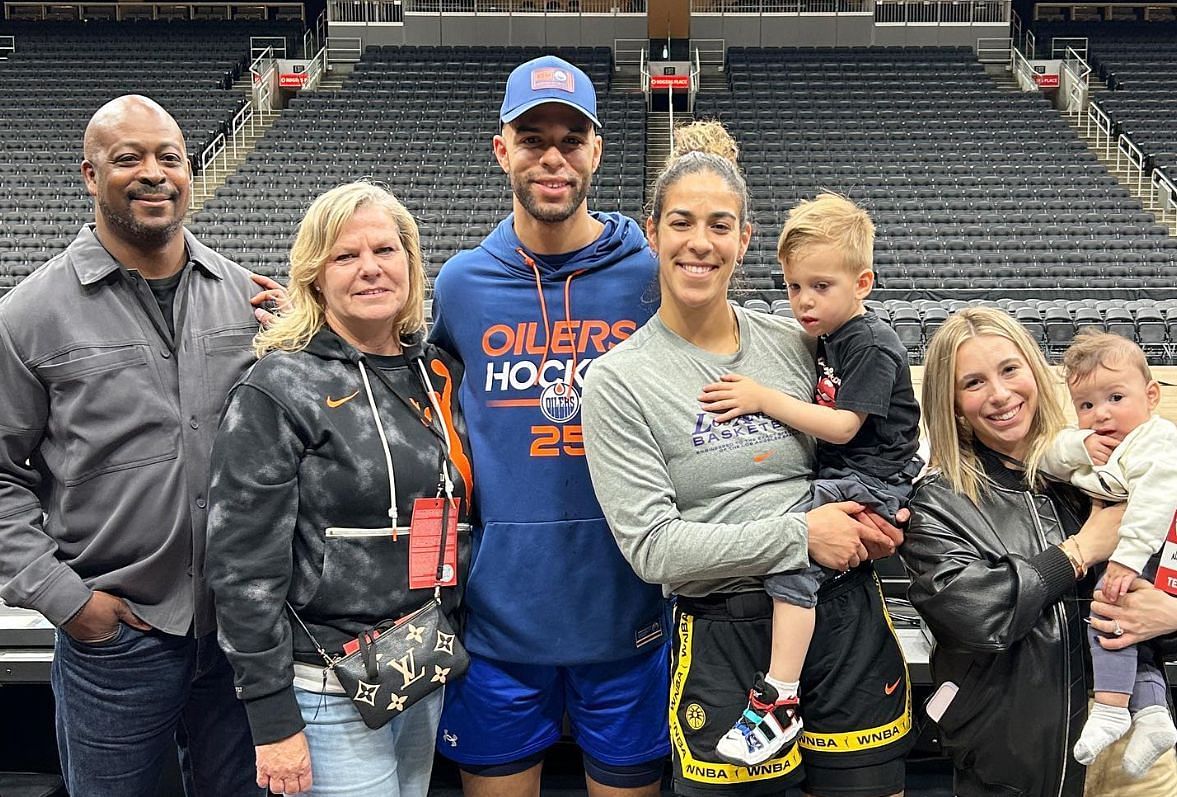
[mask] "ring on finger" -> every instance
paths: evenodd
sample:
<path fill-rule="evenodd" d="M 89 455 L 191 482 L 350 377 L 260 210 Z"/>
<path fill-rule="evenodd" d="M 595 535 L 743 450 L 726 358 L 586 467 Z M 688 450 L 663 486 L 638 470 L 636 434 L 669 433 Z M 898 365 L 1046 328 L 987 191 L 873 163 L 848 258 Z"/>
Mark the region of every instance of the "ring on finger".
<path fill-rule="evenodd" d="M 1115 637 L 1122 637 L 1124 633 L 1124 629 L 1119 624 L 1118 620 L 1113 620 L 1114 625 L 1112 633 Z"/>

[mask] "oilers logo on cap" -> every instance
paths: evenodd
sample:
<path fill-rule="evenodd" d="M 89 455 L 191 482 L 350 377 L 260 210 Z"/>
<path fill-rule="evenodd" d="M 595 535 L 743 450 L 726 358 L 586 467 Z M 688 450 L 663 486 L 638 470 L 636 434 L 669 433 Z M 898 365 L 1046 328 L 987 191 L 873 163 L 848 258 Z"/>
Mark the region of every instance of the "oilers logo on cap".
<path fill-rule="evenodd" d="M 571 93 L 575 91 L 575 80 L 573 74 L 558 68 L 545 67 L 533 69 L 531 76 L 531 90 L 556 89 L 566 91 Z"/>

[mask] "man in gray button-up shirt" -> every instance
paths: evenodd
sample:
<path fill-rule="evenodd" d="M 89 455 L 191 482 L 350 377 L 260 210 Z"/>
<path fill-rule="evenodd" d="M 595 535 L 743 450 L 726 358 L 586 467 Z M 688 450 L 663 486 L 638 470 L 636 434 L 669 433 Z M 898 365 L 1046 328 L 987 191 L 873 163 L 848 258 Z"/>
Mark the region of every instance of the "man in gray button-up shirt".
<path fill-rule="evenodd" d="M 190 173 L 183 137 L 174 119 L 150 99 L 126 95 L 99 109 L 86 128 L 82 174 L 96 205 L 96 224 L 84 226 L 73 243 L 0 300 L 0 551 L 0 596 L 11 605 L 40 610 L 58 629 L 52 673 L 62 770 L 71 794 L 91 796 L 153 794 L 173 736 L 189 754 L 181 757 L 188 794 L 257 794 L 249 731 L 233 690 L 231 671 L 216 645 L 213 608 L 203 572 L 209 457 L 220 410 L 229 388 L 254 359 L 249 346 L 258 326 L 249 302 L 257 289 L 247 271 L 199 243 L 182 225 L 189 199 Z"/>

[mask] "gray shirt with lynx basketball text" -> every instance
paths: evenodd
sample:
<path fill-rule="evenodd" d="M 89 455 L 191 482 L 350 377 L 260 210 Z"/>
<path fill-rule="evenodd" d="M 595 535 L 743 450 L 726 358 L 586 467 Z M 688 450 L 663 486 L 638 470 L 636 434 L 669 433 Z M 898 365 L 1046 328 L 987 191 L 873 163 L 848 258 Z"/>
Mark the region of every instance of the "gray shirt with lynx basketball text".
<path fill-rule="evenodd" d="M 808 495 L 814 464 L 813 439 L 765 415 L 755 414 L 716 425 L 698 401 L 704 385 L 736 372 L 806 402 L 813 395 L 813 354 L 799 326 L 790 319 L 736 309 L 741 346 L 735 355 L 717 355 L 698 348 L 672 332 L 656 316 L 623 343 L 596 360 L 586 379 L 582 411 L 586 452 L 596 494 L 624 556 L 643 580 L 663 584 L 668 594 L 699 597 L 718 592 L 761 590 L 759 576 L 808 566 L 806 518 L 803 513 L 789 514 L 789 508 Z"/>

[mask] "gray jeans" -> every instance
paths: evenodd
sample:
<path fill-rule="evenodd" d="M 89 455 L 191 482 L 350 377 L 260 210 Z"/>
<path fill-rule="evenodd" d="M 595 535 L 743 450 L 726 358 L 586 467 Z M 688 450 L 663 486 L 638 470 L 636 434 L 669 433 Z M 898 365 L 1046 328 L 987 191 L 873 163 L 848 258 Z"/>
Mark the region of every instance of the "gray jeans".
<path fill-rule="evenodd" d="M 791 508 L 792 512 L 805 511 L 825 504 L 846 501 L 856 501 L 874 510 L 892 522 L 897 512 L 909 501 L 912 491 L 911 480 L 923 465 L 917 458 L 894 483 L 846 469 L 823 469 L 812 483 L 810 496 Z M 813 608 L 817 602 L 817 593 L 823 583 L 837 572 L 812 564 L 806 568 L 773 574 L 764 579 L 765 591 L 774 599 L 805 608 Z"/>

